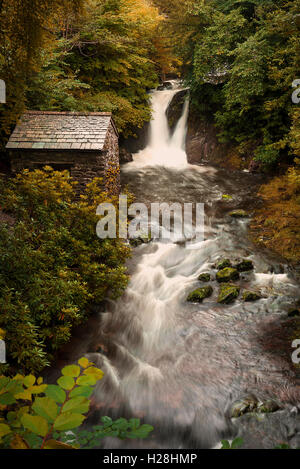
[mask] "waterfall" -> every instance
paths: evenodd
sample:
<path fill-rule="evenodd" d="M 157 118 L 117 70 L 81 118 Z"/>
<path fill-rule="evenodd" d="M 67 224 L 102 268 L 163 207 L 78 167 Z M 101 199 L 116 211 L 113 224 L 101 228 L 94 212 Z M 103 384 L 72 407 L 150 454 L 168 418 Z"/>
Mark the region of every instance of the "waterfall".
<path fill-rule="evenodd" d="M 185 142 L 189 105 L 186 101 L 182 114 L 172 136 L 167 121 L 166 110 L 177 89 L 152 92 L 153 118 L 151 122 L 148 147 L 134 156 L 134 161 L 122 167 L 122 185 L 134 195 L 137 202 L 143 202 L 148 206 L 152 203 L 205 203 L 205 240 L 196 244 L 192 251 L 179 236 L 179 241 L 155 239 L 138 247 L 128 265 L 130 276 L 130 283 L 124 295 L 115 302 L 110 300 L 105 311 L 91 317 L 87 329 L 80 330 L 61 356 L 64 362 L 73 363 L 85 353 L 89 359 L 104 371 L 104 379 L 97 384 L 93 397 L 93 406 L 89 420 L 91 424 L 101 423 L 101 416 L 137 418 L 154 427 L 154 433 L 146 441 L 107 439 L 100 445 L 106 449 L 149 448 L 187 449 L 215 447 L 219 440 L 233 437 L 226 409 L 231 409 L 233 402 L 253 393 L 262 401 L 275 397 L 283 386 L 285 396 L 299 396 L 299 385 L 292 370 L 286 333 L 282 333 L 288 322 L 287 307 L 295 305 L 298 297 L 299 286 L 285 265 L 286 274 L 273 274 L 275 265 L 282 269 L 282 259 L 258 249 L 246 235 L 246 220 L 231 219 L 227 212 L 240 207 L 242 199 L 246 204 L 245 208 L 251 210 L 253 197 L 263 180 L 252 174 L 220 170 L 206 166 L 187 165 Z M 242 273 L 238 282 L 241 288 L 241 295 L 232 304 L 220 304 L 218 300 L 220 286 L 216 279 L 218 260 L 226 258 L 235 262 L 239 259 L 252 259 L 255 271 Z M 251 444 L 254 436 L 260 439 L 267 423 L 255 418 L 236 423 Z M 199 280 L 199 274 L 209 274 L 213 294 L 198 305 L 186 300 L 190 292 L 207 285 Z M 288 418 L 274 417 L 272 425 L 273 442 L 286 441 L 286 428 L 296 428 L 295 423 L 291 426 L 289 410 Z M 262 299 L 253 303 L 243 301 L 242 292 L 248 289 L 262 293 Z M 222 194 L 232 194 L 232 200 L 224 201 Z"/>
<path fill-rule="evenodd" d="M 178 122 L 173 135 L 171 136 L 166 113 L 168 107 L 173 98 L 180 89 L 174 85 L 174 89 L 162 91 L 153 91 L 151 97 L 152 111 L 152 119 L 150 123 L 149 142 L 145 149 L 134 155 L 134 162 L 128 166 L 131 170 L 135 167 L 156 166 L 162 166 L 174 168 L 180 168 L 188 166 L 185 148 L 185 141 L 189 108 L 189 103 L 187 98 L 184 106 L 182 115 Z"/>

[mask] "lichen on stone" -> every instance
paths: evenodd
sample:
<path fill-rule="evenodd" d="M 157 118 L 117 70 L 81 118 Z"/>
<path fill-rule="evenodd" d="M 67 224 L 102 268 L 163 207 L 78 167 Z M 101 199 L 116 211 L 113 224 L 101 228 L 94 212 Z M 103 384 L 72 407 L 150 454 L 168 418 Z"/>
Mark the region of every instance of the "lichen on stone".
<path fill-rule="evenodd" d="M 239 272 L 246 272 L 254 269 L 254 266 L 252 261 L 247 259 L 243 259 L 243 260 L 234 266 Z"/>
<path fill-rule="evenodd" d="M 206 298 L 210 297 L 211 296 L 213 292 L 213 288 L 211 286 L 207 286 L 205 287 L 199 288 L 190 293 L 187 298 L 187 301 L 190 302 L 200 303 L 201 302 Z"/>
<path fill-rule="evenodd" d="M 216 280 L 220 283 L 228 282 L 229 281 L 234 280 L 238 280 L 239 278 L 239 272 L 235 269 L 230 267 L 226 267 L 218 272 L 216 275 Z"/>
<path fill-rule="evenodd" d="M 243 301 L 248 302 L 256 301 L 260 299 L 261 299 L 261 297 L 257 292 L 249 291 L 244 291 L 242 298 L 243 298 Z"/>
<path fill-rule="evenodd" d="M 238 298 L 240 291 L 240 287 L 236 285 L 228 283 L 221 285 L 218 299 L 218 303 L 224 304 L 228 304 L 232 302 L 237 298 Z"/>
<path fill-rule="evenodd" d="M 201 273 L 198 278 L 199 281 L 204 282 L 209 282 L 211 280 L 211 276 L 210 273 Z"/>

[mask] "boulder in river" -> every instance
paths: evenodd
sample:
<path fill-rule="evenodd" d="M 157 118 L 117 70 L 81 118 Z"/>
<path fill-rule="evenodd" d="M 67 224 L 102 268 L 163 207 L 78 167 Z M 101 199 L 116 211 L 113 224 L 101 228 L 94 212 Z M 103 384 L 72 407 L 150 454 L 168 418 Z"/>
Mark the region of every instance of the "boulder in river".
<path fill-rule="evenodd" d="M 253 270 L 254 268 L 253 262 L 251 260 L 243 259 L 243 260 L 234 266 L 239 272 L 245 272 Z"/>
<path fill-rule="evenodd" d="M 204 282 L 209 282 L 211 280 L 211 276 L 210 273 L 201 273 L 198 278 L 199 281 Z"/>
<path fill-rule="evenodd" d="M 250 291 L 246 290 L 248 291 L 244 291 L 243 296 L 244 297 L 242 297 L 245 302 L 249 302 L 256 301 L 262 298 L 261 297 L 257 292 Z"/>
<path fill-rule="evenodd" d="M 271 413 L 278 411 L 280 407 L 274 400 L 260 401 L 253 395 L 250 394 L 244 398 L 235 402 L 232 407 L 231 414 L 231 418 L 237 418 L 242 416 L 248 413 L 256 413 L 260 414 Z"/>
<path fill-rule="evenodd" d="M 188 90 L 182 90 L 177 92 L 172 99 L 166 111 L 167 120 L 172 133 L 173 133 L 178 122 L 182 115 L 185 102 L 187 96 Z"/>
<path fill-rule="evenodd" d="M 235 300 L 239 295 L 240 291 L 240 287 L 234 284 L 227 283 L 221 285 L 218 299 L 218 303 L 223 304 L 229 304 Z"/>
<path fill-rule="evenodd" d="M 120 158 L 120 164 L 125 164 L 133 161 L 133 158 L 132 153 L 125 148 L 123 147 L 124 148 L 120 148 L 119 154 Z"/>
<path fill-rule="evenodd" d="M 152 240 L 150 233 L 149 236 L 141 237 L 130 239 L 130 241 L 129 242 L 132 247 L 138 247 L 143 244 L 147 244 L 151 242 Z"/>
<path fill-rule="evenodd" d="M 160 85 L 157 88 L 158 91 L 172 90 L 173 88 L 173 86 L 171 82 L 170 81 L 166 81 L 164 82 Z"/>
<path fill-rule="evenodd" d="M 187 300 L 188 302 L 201 303 L 204 299 L 209 297 L 211 296 L 213 292 L 213 288 L 211 286 L 207 286 L 205 287 L 196 289 L 188 295 Z"/>
<path fill-rule="evenodd" d="M 253 395 L 251 394 L 235 402 L 232 407 L 231 413 L 231 417 L 233 418 L 237 418 L 245 414 L 250 412 L 254 412 L 259 402 L 257 398 Z"/>
<path fill-rule="evenodd" d="M 218 270 L 222 270 L 227 267 L 232 267 L 232 264 L 230 260 L 228 259 L 220 259 L 217 263 L 216 267 Z"/>
<path fill-rule="evenodd" d="M 257 412 L 260 413 L 272 413 L 277 411 L 281 408 L 280 407 L 275 401 L 271 400 L 268 400 L 264 402 L 260 402 L 257 407 Z"/>
<path fill-rule="evenodd" d="M 230 216 L 234 218 L 248 218 L 249 216 L 249 215 L 245 210 L 239 209 L 241 210 L 235 210 L 229 213 Z"/>
<path fill-rule="evenodd" d="M 237 269 L 230 267 L 226 267 L 218 272 L 216 275 L 216 280 L 220 283 L 224 283 L 228 282 L 232 280 L 238 280 L 239 278 L 239 273 Z"/>

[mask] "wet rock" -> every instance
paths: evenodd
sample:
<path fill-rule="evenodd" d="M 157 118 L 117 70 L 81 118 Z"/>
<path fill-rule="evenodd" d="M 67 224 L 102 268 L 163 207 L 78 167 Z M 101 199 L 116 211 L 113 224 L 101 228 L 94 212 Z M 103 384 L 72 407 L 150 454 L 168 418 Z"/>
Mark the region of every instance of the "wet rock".
<path fill-rule="evenodd" d="M 254 269 L 253 261 L 245 259 L 243 260 L 234 266 L 239 272 L 246 272 Z"/>
<path fill-rule="evenodd" d="M 243 293 L 243 297 L 242 297 L 245 302 L 249 302 L 256 301 L 262 298 L 261 297 L 257 292 L 250 291 L 246 291 Z"/>
<path fill-rule="evenodd" d="M 275 265 L 271 266 L 270 271 L 272 273 L 279 274 L 283 274 L 285 273 L 285 269 L 283 265 L 281 264 L 277 264 L 279 265 Z"/>
<path fill-rule="evenodd" d="M 168 123 L 172 133 L 173 133 L 177 124 L 179 120 L 182 115 L 183 109 L 187 95 L 188 91 L 186 90 L 182 90 L 175 94 L 167 108 L 166 113 Z"/>
<path fill-rule="evenodd" d="M 132 247 L 138 247 L 143 244 L 143 240 L 140 238 L 133 238 L 135 239 L 130 239 L 130 241 L 129 242 Z"/>
<path fill-rule="evenodd" d="M 231 413 L 231 417 L 233 418 L 237 418 L 247 413 L 254 412 L 258 405 L 258 399 L 253 395 L 249 395 L 244 398 L 235 402 L 232 407 Z"/>
<path fill-rule="evenodd" d="M 199 275 L 198 280 L 202 282 L 209 282 L 211 280 L 211 276 L 210 273 L 203 273 Z"/>
<path fill-rule="evenodd" d="M 130 239 L 130 241 L 129 242 L 132 247 L 138 247 L 142 245 L 143 244 L 149 244 L 152 240 L 150 233 L 148 237 L 141 237 Z"/>
<path fill-rule="evenodd" d="M 298 308 L 290 308 L 288 312 L 288 317 L 299 317 L 300 315 L 300 309 Z"/>
<path fill-rule="evenodd" d="M 218 270 L 222 270 L 227 267 L 232 267 L 232 264 L 230 260 L 228 259 L 222 259 L 218 261 L 216 267 Z"/>
<path fill-rule="evenodd" d="M 146 148 L 149 138 L 150 122 L 144 122 L 143 126 L 140 128 L 136 128 L 135 131 L 135 136 L 131 136 L 125 139 L 124 137 L 120 137 L 119 144 L 121 148 L 125 148 L 128 152 L 134 154 Z"/>
<path fill-rule="evenodd" d="M 248 413 L 255 413 L 262 414 L 273 413 L 281 409 L 278 403 L 273 400 L 268 400 L 263 402 L 258 400 L 254 395 L 249 395 L 242 399 L 235 402 L 232 407 L 231 414 L 231 418 L 237 418 L 242 416 Z"/>
<path fill-rule="evenodd" d="M 244 210 L 237 210 L 230 212 L 229 215 L 234 218 L 245 218 L 249 217 L 249 214 Z"/>
<path fill-rule="evenodd" d="M 167 82 L 164 82 L 160 85 L 157 87 L 158 92 L 159 91 L 169 90 L 173 89 L 173 86 L 171 82 L 165 81 Z"/>
<path fill-rule="evenodd" d="M 260 171 L 262 167 L 261 162 L 255 161 L 256 160 L 251 160 L 249 166 L 248 171 L 249 169 L 249 172 L 253 173 L 257 172 L 261 172 Z"/>
<path fill-rule="evenodd" d="M 196 290 L 192 292 L 188 295 L 187 300 L 189 302 L 201 303 L 204 299 L 209 297 L 211 296 L 213 292 L 213 288 L 211 286 L 207 286 L 205 287 L 196 289 Z"/>
<path fill-rule="evenodd" d="M 219 283 L 223 283 L 228 282 L 232 280 L 238 280 L 239 278 L 239 272 L 235 269 L 230 267 L 226 267 L 218 272 L 216 275 L 216 279 Z"/>
<path fill-rule="evenodd" d="M 133 157 L 131 152 L 130 152 L 125 148 L 120 148 L 119 154 L 120 156 L 120 164 L 125 164 L 133 161 Z"/>
<path fill-rule="evenodd" d="M 267 400 L 269 401 L 261 402 L 257 405 L 257 412 L 260 413 L 272 413 L 277 411 L 281 408 L 280 407 L 276 402 L 272 400 Z"/>
<path fill-rule="evenodd" d="M 236 285 L 232 284 L 225 284 L 221 285 L 218 299 L 218 303 L 223 304 L 229 304 L 235 300 L 239 295 L 240 291 L 240 287 Z"/>
<path fill-rule="evenodd" d="M 227 156 L 232 147 L 232 144 L 226 143 L 226 144 L 219 142 L 218 136 L 218 131 L 215 125 L 207 118 L 199 118 L 199 113 L 191 107 L 188 120 L 188 127 L 186 141 L 186 150 L 188 162 L 192 164 L 197 164 L 210 161 L 215 164 L 227 160 Z"/>

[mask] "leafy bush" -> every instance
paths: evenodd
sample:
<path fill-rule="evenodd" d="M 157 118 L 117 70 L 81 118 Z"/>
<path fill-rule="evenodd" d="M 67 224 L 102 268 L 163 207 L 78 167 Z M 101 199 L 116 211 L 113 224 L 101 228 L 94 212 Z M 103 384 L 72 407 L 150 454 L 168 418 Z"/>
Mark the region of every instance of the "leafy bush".
<path fill-rule="evenodd" d="M 278 164 L 283 157 L 290 163 L 289 155 L 299 155 L 300 117 L 298 106 L 292 103 L 292 83 L 296 79 L 299 68 L 299 45 L 300 31 L 298 18 L 299 2 L 295 0 L 253 0 L 246 2 L 231 0 L 215 0 L 204 2 L 186 0 L 179 3 L 182 10 L 176 21 L 174 13 L 170 22 L 175 34 L 179 31 L 181 36 L 177 42 L 177 51 L 184 59 L 186 80 L 191 89 L 192 108 L 196 118 L 211 115 L 218 129 L 220 141 L 238 144 L 249 142 L 258 147 L 255 157 L 265 165 Z M 175 13 L 179 8 L 177 0 L 171 0 Z M 184 23 L 184 32 L 179 28 Z"/>
<path fill-rule="evenodd" d="M 103 425 L 97 426 L 90 431 L 78 429 L 85 420 L 90 407 L 89 399 L 97 382 L 102 379 L 104 373 L 86 358 L 81 358 L 76 365 L 70 365 L 62 368 L 62 375 L 57 381 L 57 385 L 45 385 L 42 378 L 37 379 L 32 375 L 23 376 L 19 374 L 12 378 L 0 375 L 0 448 L 9 449 L 65 449 L 92 448 L 99 444 L 100 440 L 105 437 L 132 438 L 146 438 L 153 429 L 150 425 L 140 425 L 139 419 L 119 419 L 114 422 L 108 417 L 101 418 Z"/>
<path fill-rule="evenodd" d="M 38 372 L 50 363 L 56 350 L 69 340 L 73 326 L 82 323 L 90 313 L 92 304 L 98 304 L 107 298 L 117 298 L 123 291 L 128 283 L 124 263 L 131 251 L 119 239 L 111 240 L 100 240 L 96 235 L 96 224 L 99 219 L 96 215 L 96 208 L 102 201 L 117 203 L 116 196 L 110 196 L 102 191 L 97 180 L 89 185 L 85 194 L 76 201 L 74 185 L 67 171 L 57 172 L 46 166 L 45 170 L 24 171 L 7 184 L 3 183 L 0 199 L 1 208 L 15 217 L 14 227 L 0 223 L 0 327 L 6 331 L 6 340 L 8 361 L 14 370 Z"/>
<path fill-rule="evenodd" d="M 270 249 L 274 250 L 287 259 L 292 262 L 299 262 L 300 244 L 300 167 L 290 167 L 286 174 L 275 178 L 260 188 L 260 195 L 264 202 L 264 206 L 256 211 L 255 217 L 252 221 L 251 226 L 256 241 Z"/>

